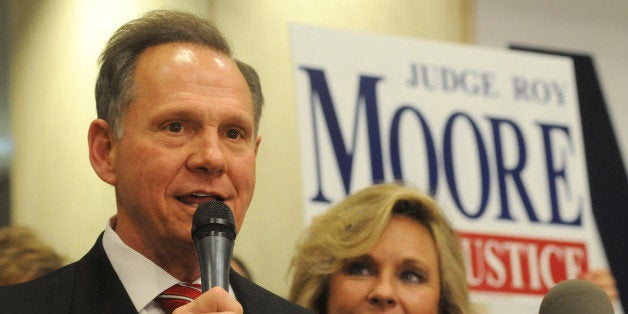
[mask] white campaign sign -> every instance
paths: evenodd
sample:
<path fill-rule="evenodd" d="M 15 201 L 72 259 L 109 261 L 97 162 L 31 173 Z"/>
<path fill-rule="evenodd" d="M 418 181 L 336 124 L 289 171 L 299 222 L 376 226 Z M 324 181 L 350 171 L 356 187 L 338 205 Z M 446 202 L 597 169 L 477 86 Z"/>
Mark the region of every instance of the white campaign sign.
<path fill-rule="evenodd" d="M 571 60 L 567 58 L 465 45 L 333 30 L 295 24 L 291 26 L 293 65 L 300 132 L 304 208 L 307 221 L 351 193 L 376 182 L 402 180 L 430 193 L 436 198 L 459 233 L 468 259 L 468 280 L 473 302 L 486 305 L 490 313 L 529 313 L 536 310 L 544 294 L 558 281 L 579 276 L 588 269 L 607 266 L 591 211 L 576 87 Z"/>

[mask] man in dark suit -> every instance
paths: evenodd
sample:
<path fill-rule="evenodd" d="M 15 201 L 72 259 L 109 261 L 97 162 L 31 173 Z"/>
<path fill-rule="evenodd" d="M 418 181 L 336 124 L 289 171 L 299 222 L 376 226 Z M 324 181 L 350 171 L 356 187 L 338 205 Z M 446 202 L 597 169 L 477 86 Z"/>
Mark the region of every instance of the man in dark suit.
<path fill-rule="evenodd" d="M 117 212 L 92 249 L 80 260 L 48 275 L 27 283 L 0 288 L 0 303 L 6 312 L 88 313 L 165 313 L 155 298 L 169 287 L 181 283 L 190 284 L 199 282 L 200 272 L 192 239 L 190 234 L 192 217 L 198 205 L 210 200 L 221 200 L 233 210 L 237 232 L 240 228 L 253 195 L 255 183 L 255 161 L 261 138 L 257 134 L 263 101 L 259 78 L 253 68 L 233 58 L 228 42 L 213 24 L 192 14 L 173 11 L 154 11 L 122 26 L 110 39 L 100 58 L 101 67 L 96 85 L 96 98 L 98 118 L 91 123 L 88 134 L 90 161 L 97 175 L 115 188 Z M 214 312 L 253 313 L 307 313 L 307 311 L 267 291 L 231 271 L 229 292 L 219 287 L 211 289 L 184 307 L 186 313 Z"/>

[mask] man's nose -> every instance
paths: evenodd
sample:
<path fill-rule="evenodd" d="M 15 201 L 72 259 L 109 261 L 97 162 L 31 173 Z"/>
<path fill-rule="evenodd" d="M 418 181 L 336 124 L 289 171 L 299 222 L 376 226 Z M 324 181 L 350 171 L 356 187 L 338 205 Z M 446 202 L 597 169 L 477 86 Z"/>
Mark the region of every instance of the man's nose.
<path fill-rule="evenodd" d="M 194 142 L 192 154 L 188 160 L 188 168 L 193 171 L 199 171 L 206 174 L 221 174 L 225 172 L 227 167 L 226 158 L 224 154 L 224 148 L 219 138 L 218 134 L 204 134 L 203 136 L 199 136 Z"/>

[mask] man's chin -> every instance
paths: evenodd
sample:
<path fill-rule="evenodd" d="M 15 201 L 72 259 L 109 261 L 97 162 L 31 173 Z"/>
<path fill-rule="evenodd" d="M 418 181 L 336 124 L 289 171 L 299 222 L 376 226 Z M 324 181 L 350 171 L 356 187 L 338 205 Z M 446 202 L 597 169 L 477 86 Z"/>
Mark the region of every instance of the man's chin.
<path fill-rule="evenodd" d="M 171 243 L 174 243 L 174 246 L 179 250 L 183 252 L 188 251 L 193 252 L 195 255 L 195 246 L 191 236 L 191 231 L 181 231 L 183 232 L 179 232 L 171 237 Z"/>

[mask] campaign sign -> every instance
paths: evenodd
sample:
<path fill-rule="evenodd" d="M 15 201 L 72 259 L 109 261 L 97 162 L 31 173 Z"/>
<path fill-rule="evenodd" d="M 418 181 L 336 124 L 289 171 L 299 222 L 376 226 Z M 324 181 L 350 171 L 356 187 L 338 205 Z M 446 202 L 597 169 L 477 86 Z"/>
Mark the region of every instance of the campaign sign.
<path fill-rule="evenodd" d="M 543 295 L 558 282 L 578 276 L 593 267 L 604 267 L 606 262 L 591 211 L 576 87 L 572 63 L 569 58 L 459 44 L 359 33 L 294 24 L 290 26 L 296 101 L 300 135 L 300 147 L 304 206 L 306 222 L 353 192 L 377 182 L 404 181 L 434 196 L 458 232 L 467 258 L 467 278 L 473 302 L 489 304 L 489 312 L 502 313 L 507 304 L 509 313 L 515 313 L 519 303 L 523 311 L 536 310 Z"/>

